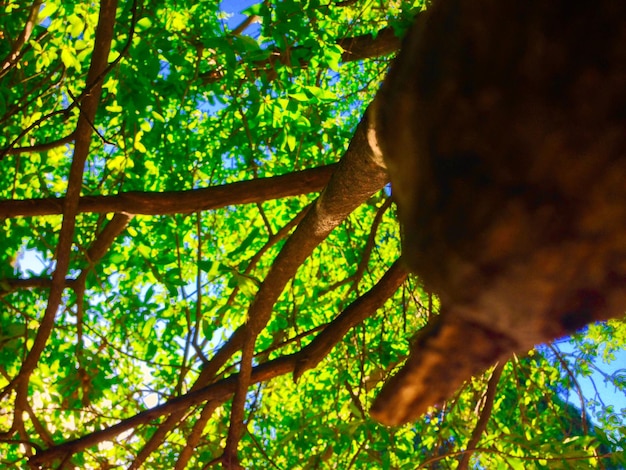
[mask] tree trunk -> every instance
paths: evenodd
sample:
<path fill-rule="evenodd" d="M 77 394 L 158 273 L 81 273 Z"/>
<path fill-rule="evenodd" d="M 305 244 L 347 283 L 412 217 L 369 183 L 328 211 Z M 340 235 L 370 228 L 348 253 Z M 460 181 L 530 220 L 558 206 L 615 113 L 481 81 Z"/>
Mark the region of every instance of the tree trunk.
<path fill-rule="evenodd" d="M 589 323 L 623 315 L 626 305 L 626 45 L 626 3 L 607 0 L 594 2 L 546 1 L 503 2 L 499 0 L 439 0 L 421 17 L 404 42 L 402 50 L 376 101 L 377 137 L 389 170 L 403 228 L 405 261 L 441 299 L 441 314 L 416 340 L 406 367 L 386 385 L 371 413 L 384 423 L 397 424 L 416 418 L 429 407 L 446 399 L 467 379 L 497 361 L 574 331 Z"/>

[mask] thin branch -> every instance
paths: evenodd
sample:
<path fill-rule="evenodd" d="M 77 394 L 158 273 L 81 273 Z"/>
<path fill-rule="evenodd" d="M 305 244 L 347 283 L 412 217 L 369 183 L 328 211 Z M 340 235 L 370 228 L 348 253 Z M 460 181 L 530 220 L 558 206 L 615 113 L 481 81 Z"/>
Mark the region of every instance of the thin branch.
<path fill-rule="evenodd" d="M 569 366 L 558 350 L 554 346 L 553 344 L 548 344 L 549 349 L 555 354 L 555 356 L 561 365 L 568 375 L 573 385 L 579 399 L 581 412 L 581 425 L 584 433 L 588 434 L 587 416 L 584 397 L 582 391 L 582 389 L 575 375 L 571 370 Z"/>
<path fill-rule="evenodd" d="M 335 6 L 340 7 L 344 7 L 351 6 L 357 3 L 358 3 L 359 0 L 342 0 L 335 3 Z"/>
<path fill-rule="evenodd" d="M 88 122 L 93 121 L 99 103 L 101 91 L 101 83 L 97 83 L 89 95 L 85 97 L 76 130 L 75 148 L 70 171 L 67 192 L 63 207 L 63 221 L 56 253 L 56 268 L 53 274 L 48 303 L 32 346 L 22 365 L 21 369 L 14 381 L 2 393 L 3 397 L 12 387 L 17 387 L 16 410 L 22 409 L 28 393 L 28 383 L 30 375 L 35 369 L 53 328 L 55 316 L 61 301 L 62 293 L 65 287 L 65 277 L 68 270 L 76 217 L 83 177 L 84 163 L 87 157 L 91 140 L 91 128 Z M 106 67 L 112 39 L 118 0 L 102 0 L 96 32 L 94 49 L 86 83 L 90 84 Z"/>
<path fill-rule="evenodd" d="M 8 56 L 4 60 L 0 66 L 0 79 L 8 73 L 10 69 L 16 65 L 20 56 L 20 52 L 25 43 L 29 40 L 37 19 L 42 2 L 42 0 L 35 0 L 32 5 L 26 22 L 24 28 L 16 41 L 13 45 L 12 49 Z"/>
<path fill-rule="evenodd" d="M 190 433 L 186 437 L 186 442 L 185 446 L 181 452 L 175 465 L 174 470 L 184 470 L 187 466 L 188 462 L 191 457 L 201 438 L 206 424 L 219 404 L 219 402 L 209 401 L 203 407 L 201 412 Z"/>
<path fill-rule="evenodd" d="M 6 152 L 7 155 L 10 155 L 26 153 L 44 152 L 46 151 L 69 143 L 73 141 L 75 136 L 75 131 L 66 136 L 56 140 L 49 142 L 34 145 L 25 147 L 17 147 L 9 148 Z"/>
<path fill-rule="evenodd" d="M 300 223 L 306 214 L 310 207 L 310 205 L 303 209 L 275 234 L 270 234 L 267 241 L 250 259 L 242 274 L 243 275 L 250 275 L 253 270 L 261 259 L 272 246 L 286 238 L 291 230 Z M 239 290 L 239 286 L 237 284 L 233 289 L 226 302 L 227 306 L 234 301 L 235 297 Z"/>
<path fill-rule="evenodd" d="M 342 62 L 351 62 L 388 55 L 400 49 L 401 41 L 391 27 L 386 27 L 373 34 L 368 34 L 339 39 L 336 44 L 343 49 Z M 255 77 L 265 75 L 270 78 L 276 77 L 275 66 L 281 64 L 292 66 L 290 59 L 294 52 L 304 48 L 300 46 L 295 46 L 288 51 L 274 50 L 267 59 L 259 60 L 254 62 L 252 72 Z M 218 82 L 223 78 L 223 73 L 219 67 L 199 75 L 200 79 L 206 84 Z M 298 67 L 303 68 L 308 65 L 308 60 L 301 60 Z"/>
<path fill-rule="evenodd" d="M 44 278 L 40 277 L 35 278 L 21 279 L 4 279 L 0 281 L 0 297 L 4 296 L 16 290 L 25 289 L 50 288 L 52 284 L 52 279 L 48 277 Z M 75 286 L 76 280 L 67 278 L 69 279 L 65 279 L 65 287 L 69 287 L 73 288 Z"/>
<path fill-rule="evenodd" d="M 86 276 L 90 268 L 96 264 L 106 253 L 114 241 L 124 230 L 133 217 L 133 215 L 126 213 L 116 213 L 96 238 L 87 251 L 86 256 L 87 254 L 88 267 L 81 272 L 81 277 Z"/>
<path fill-rule="evenodd" d="M 250 26 L 255 23 L 259 23 L 263 20 L 260 16 L 256 15 L 250 15 L 234 29 L 230 33 L 235 36 L 240 34 L 244 31 Z"/>
<path fill-rule="evenodd" d="M 553 462 L 595 460 L 599 461 L 605 458 L 608 458 L 615 455 L 611 452 L 600 455 L 582 455 L 550 457 L 544 456 L 521 456 L 508 453 L 492 448 L 476 448 L 472 450 L 466 450 L 451 452 L 433 457 L 421 463 L 416 469 L 426 468 L 436 462 L 447 458 L 461 455 L 465 453 L 482 453 L 498 455 L 509 459 L 532 462 L 546 461 Z"/>
<path fill-rule="evenodd" d="M 95 55 L 98 45 L 94 40 L 94 50 L 87 78 L 86 85 L 80 95 L 70 103 L 68 107 L 63 109 L 53 111 L 41 117 L 22 130 L 15 139 L 10 142 L 9 145 L 0 151 L 0 161 L 11 151 L 18 142 L 32 130 L 39 126 L 50 118 L 57 115 L 64 115 L 68 117 L 73 109 L 83 102 L 89 103 L 86 109 L 80 111 L 78 125 L 73 134 L 78 132 L 78 127 L 85 129 L 84 125 L 89 126 L 95 117 L 95 111 L 91 119 L 87 119 L 92 110 L 93 103 L 98 106 L 101 93 L 101 88 L 104 78 L 121 60 L 129 50 L 133 40 L 137 19 L 137 0 L 133 0 L 131 8 L 132 16 L 128 37 L 126 43 L 116 58 L 110 63 L 106 63 L 107 57 L 102 58 L 98 57 L 99 61 L 104 62 L 104 67 L 97 73 L 92 73 Z M 96 29 L 96 40 L 98 40 L 98 29 L 99 23 Z M 91 132 L 84 130 L 85 134 L 89 134 L 91 141 Z M 99 101 L 93 101 L 96 96 Z"/>
<path fill-rule="evenodd" d="M 351 275 L 348 279 L 353 282 L 350 291 L 354 291 L 358 293 L 358 286 L 367 268 L 371 255 L 372 251 L 376 245 L 376 236 L 378 228 L 382 220 L 383 216 L 391 205 L 392 203 L 392 198 L 386 198 L 374 217 L 368 237 L 357 267 L 353 275 Z"/>
<path fill-rule="evenodd" d="M 193 327 L 193 332 L 189 331 L 192 338 L 191 343 L 197 356 L 201 359 L 203 363 L 209 362 L 198 342 L 200 329 L 201 329 L 203 296 L 202 285 L 202 274 L 201 263 L 203 259 L 202 244 L 203 244 L 202 217 L 202 213 L 197 211 L 195 219 L 196 225 L 196 234 L 198 242 L 196 253 L 196 293 L 195 316 L 195 321 Z"/>
<path fill-rule="evenodd" d="M 251 384 L 253 367 L 252 364 L 256 340 L 264 325 L 260 327 L 248 322 L 244 327 L 242 352 L 242 356 L 236 389 L 232 402 L 228 433 L 222 459 L 223 467 L 228 470 L 236 470 L 244 468 L 240 465 L 237 453 L 239 443 L 244 431 L 245 406 L 247 397 L 248 389 Z"/>
<path fill-rule="evenodd" d="M 267 453 L 264 447 L 258 440 L 254 435 L 254 433 L 250 431 L 249 427 L 249 423 L 248 422 L 247 432 L 253 443 L 257 449 L 264 457 L 269 464 L 274 468 L 280 470 L 280 467 L 278 467 Z"/>
<path fill-rule="evenodd" d="M 317 246 L 353 211 L 387 183 L 387 171 L 377 163 L 376 156 L 368 141 L 369 121 L 367 111 L 358 126 L 347 150 L 327 186 L 282 248 L 249 308 L 246 324 L 237 329 L 229 341 L 231 345 L 236 341 L 241 344 L 242 358 L 240 369 L 240 382 L 231 411 L 231 425 L 224 457 L 236 466 L 235 449 L 242 431 L 245 401 L 252 371 L 252 362 L 256 338 L 270 320 L 273 308 L 288 282 Z"/>
<path fill-rule="evenodd" d="M 63 286 L 74 289 L 83 283 L 89 271 L 99 260 L 106 252 L 117 236 L 121 233 L 132 218 L 132 215 L 126 214 L 116 214 L 113 218 L 95 240 L 87 251 L 87 265 L 76 279 L 66 278 Z M 16 290 L 22 289 L 45 288 L 51 288 L 52 284 L 52 279 L 48 277 L 44 278 L 39 278 L 17 279 L 4 279 L 0 280 L 0 297 L 4 296 Z"/>
<path fill-rule="evenodd" d="M 504 368 L 505 363 L 499 362 L 495 367 L 490 377 L 485 395 L 484 402 L 479 419 L 472 433 L 466 449 L 467 451 L 463 455 L 458 467 L 458 470 L 464 470 L 469 468 L 469 461 L 473 451 L 477 446 L 482 435 L 485 431 L 492 412 L 498 384 Z"/>

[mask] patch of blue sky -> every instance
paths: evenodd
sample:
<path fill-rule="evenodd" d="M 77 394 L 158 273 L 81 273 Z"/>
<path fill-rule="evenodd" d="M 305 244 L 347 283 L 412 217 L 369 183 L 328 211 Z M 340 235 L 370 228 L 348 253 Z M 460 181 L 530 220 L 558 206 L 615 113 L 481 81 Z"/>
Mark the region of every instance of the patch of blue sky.
<path fill-rule="evenodd" d="M 47 29 L 50 26 L 51 22 L 51 18 L 48 16 L 46 16 L 39 22 L 39 26 L 43 27 Z M 46 5 L 44 2 L 40 7 L 39 10 L 39 12 L 43 11 Z"/>
<path fill-rule="evenodd" d="M 53 272 L 57 263 L 53 260 L 45 260 L 43 254 L 37 250 L 33 249 L 25 249 L 21 250 L 17 260 L 17 268 L 20 274 L 24 278 L 29 278 L 45 276 Z"/>
<path fill-rule="evenodd" d="M 160 69 L 159 73 L 162 77 L 163 79 L 167 79 L 171 72 L 171 67 L 169 63 L 165 60 L 160 60 Z"/>
<path fill-rule="evenodd" d="M 584 376 L 576 373 L 575 378 L 582 394 L 586 411 L 590 413 L 590 417 L 596 421 L 598 416 L 604 413 L 606 407 L 612 406 L 622 418 L 622 425 L 626 427 L 626 392 L 618 388 L 613 381 L 613 378 L 619 379 L 626 376 L 626 351 L 616 351 L 614 360 L 610 362 L 605 362 L 599 357 L 590 364 L 590 375 Z M 554 345 L 564 357 L 571 359 L 580 353 L 568 337 L 558 341 Z M 581 402 L 574 384 L 568 389 L 559 391 L 561 396 L 577 408 L 581 408 Z M 553 355 L 545 348 L 539 348 L 542 352 L 546 352 L 549 358 Z"/>
<path fill-rule="evenodd" d="M 219 100 L 211 97 L 212 98 L 203 98 L 197 102 L 197 109 L 204 113 L 205 113 L 209 116 L 217 116 L 219 112 L 225 108 L 226 104 Z"/>
<path fill-rule="evenodd" d="M 261 2 L 257 0 L 225 0 L 220 3 L 220 10 L 225 13 L 225 28 L 228 30 L 233 30 L 243 22 L 248 16 L 243 11 Z M 254 23 L 246 29 L 246 35 L 252 36 L 254 37 L 260 33 L 261 28 L 258 23 Z"/>

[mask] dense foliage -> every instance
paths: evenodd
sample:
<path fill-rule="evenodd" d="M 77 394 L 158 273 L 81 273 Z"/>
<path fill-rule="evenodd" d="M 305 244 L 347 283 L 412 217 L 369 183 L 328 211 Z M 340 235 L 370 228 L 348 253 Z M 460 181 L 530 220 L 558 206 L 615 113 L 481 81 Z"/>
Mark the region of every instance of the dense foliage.
<path fill-rule="evenodd" d="M 625 412 L 584 391 L 578 381 L 612 362 L 626 344 L 626 327 L 621 320 L 593 326 L 568 342 L 546 346 L 493 369 L 465 386 L 452 401 L 412 425 L 386 429 L 366 413 L 381 383 L 405 358 L 410 337 L 436 312 L 438 304 L 399 263 L 400 235 L 385 171 L 371 161 L 363 136 L 363 114 L 376 93 L 405 30 L 422 8 L 421 2 L 351 0 L 331 2 L 286 0 L 271 2 L 116 1 L 36 0 L 29 5 L 17 0 L 5 0 L 0 18 L 0 238 L 0 466 L 12 468 L 205 468 L 213 464 L 256 468 L 454 468 L 458 465 L 485 468 L 618 467 L 626 445 Z M 626 393 L 624 369 L 604 376 L 618 395 Z"/>

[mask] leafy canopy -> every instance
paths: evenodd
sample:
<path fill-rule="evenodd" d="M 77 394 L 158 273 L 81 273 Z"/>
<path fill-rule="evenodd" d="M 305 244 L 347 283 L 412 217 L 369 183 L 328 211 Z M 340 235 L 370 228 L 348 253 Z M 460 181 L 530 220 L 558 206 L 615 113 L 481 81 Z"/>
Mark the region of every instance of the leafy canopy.
<path fill-rule="evenodd" d="M 578 382 L 625 347 L 626 329 L 621 321 L 591 327 L 564 350 L 552 345 L 501 366 L 468 384 L 451 402 L 411 425 L 389 429 L 374 422 L 366 413 L 379 385 L 406 357 L 409 339 L 437 311 L 438 303 L 397 262 L 400 236 L 385 172 L 372 161 L 362 118 L 400 44 L 399 39 L 423 6 L 420 1 L 283 1 L 269 2 L 115 1 L 36 0 L 31 4 L 8 0 L 0 17 L 0 215 L 2 222 L 0 264 L 0 465 L 18 468 L 205 468 L 212 463 L 250 468 L 446 468 L 469 462 L 482 468 L 528 468 L 618 465 L 625 445 L 624 411 L 582 393 Z M 604 376 L 622 394 L 626 389 L 623 373 Z"/>

